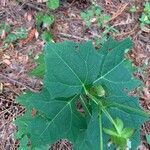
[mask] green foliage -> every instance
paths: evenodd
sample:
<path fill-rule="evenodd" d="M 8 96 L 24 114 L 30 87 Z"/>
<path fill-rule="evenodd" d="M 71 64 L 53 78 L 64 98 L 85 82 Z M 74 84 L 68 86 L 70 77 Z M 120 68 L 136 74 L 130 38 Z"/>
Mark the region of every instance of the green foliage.
<path fill-rule="evenodd" d="M 150 2 L 146 2 L 144 6 L 144 11 L 142 13 L 141 17 L 139 19 L 141 23 L 140 26 L 141 24 L 141 28 L 144 28 L 145 25 L 150 25 Z"/>
<path fill-rule="evenodd" d="M 50 27 L 51 27 L 55 20 L 54 21 L 54 16 L 52 12 L 51 12 L 47 14 L 46 14 L 42 12 L 38 12 L 36 16 L 36 25 L 38 30 L 41 34 L 41 38 L 44 42 L 48 42 L 52 41 L 53 37 L 53 36 L 50 31 Z M 45 71 L 44 56 L 45 55 L 41 54 L 38 59 L 37 61 L 38 65 L 35 69 L 30 72 L 31 75 L 36 76 L 42 78 L 43 78 Z M 59 7 L 59 0 L 48 0 L 46 4 L 47 4 L 47 6 L 50 10 L 54 10 Z M 44 31 L 41 29 L 41 25 L 43 27 Z"/>
<path fill-rule="evenodd" d="M 3 22 L 4 23 L 0 24 L 0 34 L 1 36 L 3 32 L 7 33 L 10 32 L 11 29 L 9 25 Z"/>
<path fill-rule="evenodd" d="M 28 142 L 28 138 L 29 137 L 25 136 L 20 140 L 20 148 L 19 146 L 18 150 L 28 150 L 28 146 L 27 148 Z"/>
<path fill-rule="evenodd" d="M 51 26 L 54 22 L 54 16 L 52 11 L 56 9 L 59 7 L 59 0 L 48 0 L 46 4 L 47 4 L 47 6 L 51 11 L 52 12 L 48 13 L 38 12 L 36 16 L 36 22 L 37 28 L 40 32 L 41 30 L 41 26 L 45 29 L 46 29 L 41 35 L 42 40 L 45 40 L 43 41 L 48 42 L 52 40 L 52 34 L 50 32 L 50 28 Z"/>
<path fill-rule="evenodd" d="M 67 41 L 62 43 L 48 43 L 45 48 L 45 68 L 46 66 L 44 81 L 43 80 L 44 85 L 42 91 L 39 93 L 28 92 L 17 99 L 19 103 L 26 107 L 26 112 L 23 116 L 18 118 L 15 123 L 18 127 L 19 136 L 16 137 L 21 140 L 23 138 L 27 136 L 28 138 L 28 149 L 34 149 L 44 146 L 43 150 L 49 145 L 60 139 L 69 139 L 73 144 L 73 150 L 98 150 L 117 149 L 124 150 L 129 147 L 134 150 L 136 149 L 140 142 L 140 130 L 141 124 L 149 118 L 150 114 L 144 111 L 139 105 L 137 97 L 128 96 L 128 92 L 139 86 L 140 82 L 133 77 L 130 64 L 125 62 L 129 61 L 124 56 L 125 50 L 131 48 L 132 42 L 128 39 L 119 42 L 110 38 L 103 46 L 100 50 L 96 50 L 93 46 L 91 42 L 86 42 L 81 44 Z M 76 104 L 79 100 L 84 110 L 83 114 L 79 111 Z"/>
<path fill-rule="evenodd" d="M 117 117 L 114 121 L 117 127 L 117 129 L 114 125 L 114 127 L 110 129 L 106 128 L 104 128 L 104 132 L 109 135 L 110 135 L 111 139 L 112 142 L 116 144 L 119 149 L 126 149 L 126 145 L 128 148 L 131 148 L 129 144 L 127 143 L 130 138 L 132 137 L 134 133 L 134 129 L 128 128 L 124 128 L 123 125 L 124 127 L 122 120 L 121 120 L 118 118 Z"/>
<path fill-rule="evenodd" d="M 39 32 L 42 31 L 41 28 L 42 25 L 45 30 L 42 34 L 41 32 L 41 37 L 43 41 L 48 42 L 50 42 L 52 39 L 52 34 L 50 32 L 50 28 L 51 26 L 54 22 L 54 16 L 52 15 L 48 15 L 41 12 L 39 12 L 38 14 L 37 12 L 36 18 L 36 22 L 37 28 Z"/>
<path fill-rule="evenodd" d="M 49 28 L 54 22 L 54 16 L 52 15 L 48 15 L 41 12 L 39 12 L 38 14 L 37 12 L 36 19 L 37 28 L 38 28 L 39 30 L 42 23 L 45 28 Z"/>
<path fill-rule="evenodd" d="M 92 24 L 95 23 L 98 27 L 99 28 L 104 31 L 102 32 L 101 37 L 102 38 L 97 38 L 97 36 L 94 40 L 95 43 L 96 41 L 96 46 L 98 46 L 104 43 L 107 39 L 107 34 L 112 32 L 114 33 L 119 32 L 112 26 L 110 26 L 108 22 L 109 22 L 110 16 L 105 14 L 101 8 L 95 4 L 93 4 L 89 9 L 84 12 L 81 12 L 81 17 L 84 21 L 87 27 L 92 28 Z"/>
<path fill-rule="evenodd" d="M 59 6 L 59 0 L 48 0 L 47 3 L 48 8 L 54 10 L 58 8 Z"/>
<path fill-rule="evenodd" d="M 8 44 L 17 42 L 18 40 L 22 39 L 27 38 L 28 33 L 26 29 L 21 27 L 21 28 L 12 29 L 14 28 L 9 25 L 5 23 L 1 23 L 3 24 L 0 24 L 0 36 L 4 35 L 3 34 L 5 35 L 3 39 L 2 37 L 3 46 L 6 47 L 7 47 Z"/>
<path fill-rule="evenodd" d="M 131 6 L 130 11 L 130 12 L 135 13 L 137 10 L 137 8 L 135 5 Z"/>
<path fill-rule="evenodd" d="M 13 32 L 7 35 L 8 36 L 4 39 L 4 43 L 12 43 L 20 39 L 24 39 L 27 38 L 28 34 L 27 30 L 24 28 L 19 28 L 17 29 Z"/>
<path fill-rule="evenodd" d="M 44 32 L 43 32 L 41 36 L 44 41 L 46 42 L 50 42 L 51 41 L 53 36 L 50 32 L 46 31 Z"/>
<path fill-rule="evenodd" d="M 43 78 L 45 73 L 45 67 L 44 54 L 43 53 L 39 55 L 36 61 L 37 65 L 38 66 L 29 73 L 29 74 L 33 76 L 40 77 L 38 78 Z"/>
<path fill-rule="evenodd" d="M 146 135 L 146 139 L 148 144 L 150 144 L 150 135 Z"/>
<path fill-rule="evenodd" d="M 93 18 L 95 17 L 96 21 L 98 26 L 103 28 L 104 27 L 106 26 L 106 22 L 110 19 L 110 16 L 103 13 L 101 8 L 97 6 L 93 5 L 94 6 L 90 6 L 92 7 L 86 11 L 81 13 L 81 16 L 82 18 L 85 22 L 88 27 L 90 27 L 90 26 L 92 23 Z"/>

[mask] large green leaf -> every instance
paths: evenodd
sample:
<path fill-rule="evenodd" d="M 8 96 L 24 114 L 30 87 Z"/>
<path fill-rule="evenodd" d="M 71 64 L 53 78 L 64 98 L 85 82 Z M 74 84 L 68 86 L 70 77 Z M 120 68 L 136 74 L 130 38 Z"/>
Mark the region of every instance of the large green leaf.
<path fill-rule="evenodd" d="M 130 70 L 128 70 L 126 64 L 126 60 L 124 56 L 125 52 L 125 50 L 130 48 L 132 45 L 132 44 L 129 39 L 125 39 L 124 41 L 120 42 L 117 45 L 117 42 L 110 38 L 105 44 L 108 44 L 103 46 L 101 50 L 100 48 L 100 53 L 103 54 L 103 62 L 100 70 L 100 74 L 98 78 L 93 82 L 94 85 L 98 85 L 100 84 L 106 86 L 111 94 L 115 95 L 120 94 L 122 95 L 124 93 L 124 89 L 126 88 L 130 90 L 138 86 L 139 82 L 133 78 L 131 72 L 130 74 Z"/>
<path fill-rule="evenodd" d="M 131 139 L 129 139 L 131 144 L 131 149 L 136 149 L 140 144 L 140 130 L 142 123 L 146 121 L 150 115 L 142 110 L 139 105 L 137 99 L 137 98 L 126 96 L 126 99 L 123 98 L 125 97 L 120 97 L 120 103 L 114 102 L 116 97 L 112 97 L 104 100 L 102 100 L 103 104 L 110 115 L 113 119 L 116 119 L 117 117 L 122 119 L 125 127 L 128 128 L 134 129 L 134 133 Z M 110 145 L 109 146 L 110 141 L 110 137 L 105 133 L 101 133 L 100 126 L 100 120 L 102 123 L 102 128 L 112 128 L 113 125 L 107 117 L 107 115 L 103 113 L 102 114 L 101 118 L 98 118 L 98 112 L 97 114 L 93 113 L 91 116 L 91 119 L 88 124 L 87 130 L 86 130 L 79 136 L 75 145 L 75 149 L 80 150 L 84 149 L 89 150 L 98 150 L 102 148 L 100 148 L 100 144 L 101 138 L 103 141 L 103 149 L 114 150 L 115 146 L 113 143 Z M 102 138 L 100 137 L 100 133 L 102 134 Z"/>
<path fill-rule="evenodd" d="M 101 140 L 100 136 L 100 132 L 99 125 L 100 125 L 98 115 L 98 111 L 96 105 L 95 108 L 92 113 L 91 118 L 89 122 L 86 130 L 85 130 L 81 133 L 76 141 L 74 148 L 74 149 L 79 150 L 95 150 L 93 149 L 98 150 L 100 149 L 100 140 Z"/>
<path fill-rule="evenodd" d="M 62 138 L 67 138 L 72 142 L 75 150 L 104 150 L 117 148 L 114 142 L 109 147 L 108 141 L 113 138 L 102 130 L 104 129 L 110 131 L 113 127 L 117 132 L 120 127 L 115 123 L 116 117 L 120 119 L 126 130 L 133 129 L 134 133 L 130 138 L 131 139 L 125 139 L 125 147 L 127 144 L 127 140 L 131 141 L 131 149 L 135 150 L 139 144 L 140 138 L 140 126 L 150 115 L 141 108 L 138 103 L 138 98 L 129 96 L 128 92 L 140 85 L 140 82 L 132 77 L 132 67 L 130 63 L 127 66 L 127 60 L 124 55 L 126 50 L 130 48 L 133 43 L 128 39 L 118 42 L 110 38 L 100 50 L 95 50 L 91 42 L 82 43 L 82 44 L 71 42 L 70 41 L 61 43 L 50 43 L 45 46 L 45 63 L 46 71 L 44 79 L 44 89 L 39 93 L 28 93 L 20 97 L 18 100 L 22 105 L 26 106 L 26 114 L 15 121 L 18 126 L 19 132 L 19 140 L 26 135 L 31 143 L 32 149 L 36 147 L 51 145 L 54 142 Z M 77 105 L 80 100 L 83 108 L 78 110 Z M 123 146 L 121 150 L 125 150 Z M 90 91 L 95 91 L 94 94 Z"/>
<path fill-rule="evenodd" d="M 38 147 L 41 145 L 51 144 L 57 140 L 58 140 L 62 138 L 67 138 L 71 140 L 71 141 L 75 141 L 79 131 L 85 128 L 86 126 L 84 118 L 76 110 L 76 104 L 77 96 L 70 98 L 51 99 L 51 97 L 49 93 L 45 88 L 41 93 L 37 94 L 28 93 L 26 94 L 21 96 L 18 101 L 19 102 L 26 106 L 27 106 L 28 111 L 27 112 L 23 117 L 16 121 L 17 125 L 22 127 L 24 134 L 27 134 L 30 139 L 32 142 L 32 147 Z M 35 111 L 37 112 L 33 115 L 34 114 L 30 111 Z M 20 137 L 21 138 L 22 134 Z"/>
<path fill-rule="evenodd" d="M 75 94 L 80 94 L 84 88 L 85 85 L 93 84 L 92 83 L 97 77 L 100 71 L 100 67 L 102 62 L 102 58 L 103 56 L 98 54 L 98 53 L 94 48 L 91 42 L 89 42 L 81 44 L 70 42 L 65 42 L 61 43 L 57 43 L 59 44 L 51 43 L 47 44 L 45 48 L 46 54 L 45 53 L 46 67 L 46 72 L 45 77 L 44 84 L 46 87 L 50 92 L 53 98 L 54 97 L 66 97 L 71 96 Z"/>

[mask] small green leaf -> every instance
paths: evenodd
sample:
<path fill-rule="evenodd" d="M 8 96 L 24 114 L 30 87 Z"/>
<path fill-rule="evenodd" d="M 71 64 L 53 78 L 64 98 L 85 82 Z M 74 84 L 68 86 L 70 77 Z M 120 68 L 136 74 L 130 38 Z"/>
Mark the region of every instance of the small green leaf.
<path fill-rule="evenodd" d="M 117 126 L 117 128 L 120 134 L 122 132 L 123 128 L 124 124 L 123 126 L 123 121 L 121 119 L 117 118 L 116 117 L 115 122 Z"/>
<path fill-rule="evenodd" d="M 41 36 L 42 37 L 42 41 L 43 40 L 46 42 L 50 42 L 52 39 L 52 34 L 46 31 L 44 32 L 43 32 Z"/>
<path fill-rule="evenodd" d="M 3 22 L 4 23 L 0 24 L 0 36 L 3 32 L 4 30 L 6 33 L 10 32 L 11 29 L 9 25 Z"/>
<path fill-rule="evenodd" d="M 4 40 L 4 43 L 11 43 L 16 41 L 17 39 L 17 35 L 13 33 L 11 33 L 9 34 L 8 35 Z"/>
<path fill-rule="evenodd" d="M 14 33 L 12 33 L 8 34 L 6 38 L 4 39 L 4 43 L 12 43 L 20 39 L 28 38 L 27 37 L 28 34 L 26 29 L 24 28 L 19 28 L 15 30 Z"/>
<path fill-rule="evenodd" d="M 116 130 L 112 129 L 103 128 L 104 132 L 109 135 L 114 136 L 118 136 L 118 132 L 117 134 Z"/>
<path fill-rule="evenodd" d="M 84 19 L 87 17 L 87 14 L 84 12 L 81 12 L 81 16 L 83 20 Z"/>
<path fill-rule="evenodd" d="M 47 3 L 48 8 L 54 10 L 58 8 L 59 6 L 59 0 L 48 0 Z"/>
<path fill-rule="evenodd" d="M 45 73 L 45 67 L 44 54 L 43 53 L 39 55 L 37 60 L 36 61 L 37 65 L 35 69 L 32 70 L 29 74 L 33 76 L 40 77 L 38 78 L 43 78 Z"/>
<path fill-rule="evenodd" d="M 43 24 L 44 27 L 48 27 L 53 24 L 54 20 L 54 18 L 51 14 L 51 16 L 47 15 L 44 15 L 42 19 L 43 23 Z"/>
<path fill-rule="evenodd" d="M 130 12 L 135 13 L 137 11 L 137 7 L 134 5 L 130 8 Z"/>
<path fill-rule="evenodd" d="M 102 8 L 96 7 L 95 12 L 95 13 L 98 17 L 100 15 L 102 10 L 100 9 Z"/>
<path fill-rule="evenodd" d="M 150 144 L 150 135 L 146 135 L 146 139 L 148 144 Z"/>
<path fill-rule="evenodd" d="M 89 17 L 89 18 L 93 18 L 94 17 L 94 13 L 93 10 L 89 10 L 88 9 L 87 14 Z"/>
<path fill-rule="evenodd" d="M 127 140 L 124 138 L 116 136 L 118 137 L 112 136 L 111 137 L 111 142 L 116 145 L 116 149 L 118 149 L 125 150 L 127 147 Z"/>
<path fill-rule="evenodd" d="M 150 23 L 150 3 L 148 2 L 146 2 L 144 6 L 144 11 L 142 13 L 141 17 L 139 19 L 141 23 L 140 24 L 142 30 L 144 30 L 145 25 L 149 25 Z"/>
<path fill-rule="evenodd" d="M 108 15 L 104 15 L 103 18 L 105 23 L 106 22 L 110 20 L 108 19 L 112 18 Z"/>
<path fill-rule="evenodd" d="M 14 32 L 18 40 L 19 39 L 23 39 L 27 38 L 28 34 L 27 30 L 24 28 L 18 28 L 18 30 L 17 28 L 15 32 Z"/>
<path fill-rule="evenodd" d="M 150 2 L 146 2 L 144 5 L 144 12 L 148 14 L 150 14 Z"/>
<path fill-rule="evenodd" d="M 36 15 L 36 24 L 38 28 L 40 28 L 40 24 L 41 25 L 43 21 L 43 16 L 45 15 L 41 12 L 38 12 Z"/>
<path fill-rule="evenodd" d="M 130 139 L 134 133 L 136 131 L 134 129 L 128 128 L 124 128 L 122 132 L 122 136 L 127 139 Z"/>

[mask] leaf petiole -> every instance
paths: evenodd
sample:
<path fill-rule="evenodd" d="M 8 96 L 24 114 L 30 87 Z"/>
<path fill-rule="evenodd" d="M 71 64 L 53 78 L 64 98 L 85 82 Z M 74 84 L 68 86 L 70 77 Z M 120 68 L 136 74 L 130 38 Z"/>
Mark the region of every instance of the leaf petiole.
<path fill-rule="evenodd" d="M 99 99 L 98 99 L 92 95 L 86 90 L 87 96 L 97 105 L 99 105 L 106 116 L 109 120 L 114 126 L 118 133 L 119 133 L 119 131 L 115 122 L 111 116 L 105 108 Z"/>
<path fill-rule="evenodd" d="M 103 131 L 102 124 L 102 118 L 100 113 L 99 117 L 99 121 L 100 131 L 100 150 L 103 150 L 103 132 L 102 129 Z"/>

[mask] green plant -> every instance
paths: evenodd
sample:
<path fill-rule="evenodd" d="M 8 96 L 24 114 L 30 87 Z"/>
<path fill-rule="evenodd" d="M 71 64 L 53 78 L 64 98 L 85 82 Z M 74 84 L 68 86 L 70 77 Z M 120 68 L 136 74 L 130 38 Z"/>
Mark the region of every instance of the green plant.
<path fill-rule="evenodd" d="M 41 12 L 39 12 L 38 14 L 37 12 L 36 19 L 37 28 L 40 29 L 41 24 L 43 24 L 43 28 L 44 27 L 48 29 L 54 22 L 54 16 L 52 15 L 48 15 Z"/>
<path fill-rule="evenodd" d="M 48 43 L 45 47 L 45 72 L 43 90 L 39 93 L 28 92 L 19 97 L 17 101 L 26 108 L 26 113 L 21 117 L 17 118 L 15 124 L 19 127 L 15 137 L 20 140 L 28 138 L 28 144 L 22 148 L 35 150 L 36 149 L 48 150 L 48 146 L 60 139 L 66 138 L 72 142 L 74 150 L 98 150 L 117 149 L 124 150 L 127 148 L 136 149 L 140 142 L 140 130 L 141 124 L 149 118 L 150 114 L 142 109 L 139 105 L 137 97 L 130 96 L 128 92 L 141 85 L 140 81 L 134 78 L 133 74 L 133 68 L 131 64 L 125 56 L 125 50 L 132 47 L 132 42 L 128 39 L 118 42 L 111 38 L 106 42 L 105 42 L 101 49 L 97 50 L 94 48 L 91 42 L 86 42 L 81 44 L 67 41 L 62 43 Z M 79 111 L 77 107 L 77 103 L 81 103 L 83 111 Z"/>
<path fill-rule="evenodd" d="M 59 0 L 48 0 L 47 3 L 48 8 L 54 10 L 58 8 L 59 6 Z"/>
<path fill-rule="evenodd" d="M 103 28 L 105 27 L 107 22 L 110 18 L 110 16 L 103 13 L 101 8 L 98 6 L 93 5 L 92 7 L 91 5 L 91 8 L 84 12 L 81 12 L 81 16 L 82 18 L 85 22 L 88 27 L 90 27 L 90 25 L 91 25 L 94 18 L 94 16 L 96 20 L 93 21 L 96 21 L 98 26 Z"/>
<path fill-rule="evenodd" d="M 147 134 L 146 137 L 147 143 L 150 144 L 150 134 Z"/>
<path fill-rule="evenodd" d="M 137 8 L 134 4 L 132 7 L 131 5 L 130 12 L 135 13 L 137 11 L 138 7 Z"/>
<path fill-rule="evenodd" d="M 19 40 L 22 39 L 23 39 L 27 38 L 28 34 L 28 33 L 26 29 L 21 27 L 19 28 L 14 29 L 9 25 L 5 23 L 1 23 L 3 24 L 0 24 L 0 36 L 2 37 L 4 38 L 1 39 L 3 43 L 3 46 L 6 47 L 9 45 L 7 44 L 14 43 Z M 5 36 L 3 37 L 3 33 Z"/>
<path fill-rule="evenodd" d="M 29 74 L 33 76 L 40 77 L 38 78 L 43 78 L 45 73 L 45 65 L 44 58 L 44 54 L 43 53 L 37 56 L 39 57 L 36 59 L 37 67 L 30 72 Z"/>
<path fill-rule="evenodd" d="M 103 30 L 101 36 L 101 38 L 98 37 L 94 38 L 94 42 L 96 43 L 96 46 L 98 46 L 104 43 L 107 39 L 107 34 L 113 32 L 113 33 L 118 32 L 113 26 L 110 26 L 108 22 L 109 22 L 110 16 L 105 14 L 101 8 L 102 7 L 100 7 L 94 3 L 89 9 L 83 12 L 81 12 L 81 17 L 84 21 L 87 27 L 92 28 L 92 24 L 94 24 L 95 23 L 98 27 L 99 28 L 102 30 Z"/>
<path fill-rule="evenodd" d="M 7 33 L 10 32 L 11 29 L 9 25 L 3 22 L 0 24 L 0 37 L 3 33 L 3 32 Z"/>
<path fill-rule="evenodd" d="M 49 13 L 51 14 L 47 13 L 46 14 L 43 12 L 38 12 L 36 16 L 36 22 L 37 28 L 40 32 L 41 28 L 41 24 L 46 30 L 41 34 L 41 38 L 46 42 L 48 42 L 52 40 L 52 35 L 49 30 L 50 30 L 51 25 L 54 23 L 54 16 L 52 12 Z M 59 6 L 59 0 L 48 0 L 46 4 L 47 4 L 47 6 L 50 10 L 54 10 L 58 8 Z"/>
<path fill-rule="evenodd" d="M 46 31 L 44 31 L 41 36 L 43 40 L 43 41 L 48 42 L 52 40 L 53 36 L 50 32 Z"/>
<path fill-rule="evenodd" d="M 140 25 L 142 27 L 140 28 L 144 28 L 145 25 L 150 25 L 150 2 L 146 2 L 144 6 L 144 11 L 142 13 L 141 17 L 139 19 L 141 23 Z"/>
<path fill-rule="evenodd" d="M 4 43 L 12 43 L 20 39 L 24 39 L 27 38 L 28 34 L 27 30 L 24 28 L 17 28 L 16 30 L 8 34 L 4 40 Z"/>
<path fill-rule="evenodd" d="M 37 12 L 36 18 L 36 22 L 37 28 L 40 32 L 41 28 L 41 25 L 46 29 L 41 35 L 42 40 L 46 42 L 48 42 L 52 40 L 52 34 L 50 32 L 50 27 L 54 22 L 54 16 L 52 15 L 48 15 L 41 12 L 39 12 L 38 14 Z"/>

